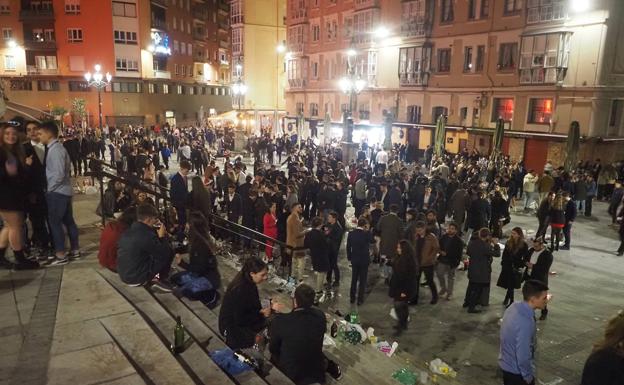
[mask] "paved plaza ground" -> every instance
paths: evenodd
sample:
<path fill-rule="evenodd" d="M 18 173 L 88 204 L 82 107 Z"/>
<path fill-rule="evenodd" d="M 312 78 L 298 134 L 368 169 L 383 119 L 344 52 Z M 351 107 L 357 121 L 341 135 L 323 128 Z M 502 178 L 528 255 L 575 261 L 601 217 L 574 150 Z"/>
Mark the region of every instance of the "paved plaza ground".
<path fill-rule="evenodd" d="M 27 384 L 144 384 L 146 372 L 162 379 L 159 383 L 193 383 L 128 301 L 119 295 L 98 272 L 97 253 L 99 230 L 94 226 L 97 195 L 75 197 L 75 215 L 81 230 L 81 242 L 87 258 L 62 267 L 26 272 L 0 271 L 0 385 Z M 574 225 L 571 251 L 556 251 L 550 279 L 552 298 L 548 321 L 539 321 L 537 360 L 539 384 L 579 384 L 583 365 L 593 342 L 600 337 L 607 319 L 623 308 L 624 278 L 624 258 L 614 255 L 619 242 L 606 214 L 606 203 L 594 204 L 594 218 L 579 217 Z M 399 339 L 399 353 L 393 360 L 394 365 L 424 367 L 424 362 L 438 357 L 449 363 L 458 373 L 456 384 L 493 385 L 502 383 L 497 367 L 499 322 L 503 313 L 504 290 L 493 286 L 491 290 L 490 305 L 482 314 L 468 314 L 461 306 L 467 282 L 465 273 L 458 272 L 454 298 L 450 301 L 441 300 L 437 305 L 429 305 L 429 288 L 421 290 L 421 305 L 412 308 L 409 328 Z M 391 341 L 393 320 L 389 316 L 391 302 L 376 267 L 372 267 L 370 276 L 371 292 L 358 310 L 364 327 L 373 326 L 378 337 Z M 331 353 L 340 360 L 348 373 L 384 365 L 385 356 L 366 350 L 351 350 L 347 353 L 334 348 Z M 348 284 L 351 272 L 343 254 L 340 261 L 343 277 L 339 297 L 321 305 L 327 310 L 348 313 Z M 529 214 L 512 214 L 512 221 L 505 229 L 519 226 L 531 233 L 536 229 L 537 220 Z M 222 262 L 222 273 L 228 280 L 235 271 Z M 262 291 L 277 297 L 275 287 L 267 283 Z M 492 278 L 495 282 L 500 270 L 499 261 L 494 261 Z M 355 374 L 344 378 L 341 383 L 358 384 Z M 385 383 L 396 383 L 387 374 Z"/>

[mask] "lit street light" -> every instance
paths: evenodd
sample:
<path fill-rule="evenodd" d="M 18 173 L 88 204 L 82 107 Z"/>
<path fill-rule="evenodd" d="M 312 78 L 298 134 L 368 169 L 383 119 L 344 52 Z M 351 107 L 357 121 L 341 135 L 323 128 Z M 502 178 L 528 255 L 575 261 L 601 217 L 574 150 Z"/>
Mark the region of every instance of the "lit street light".
<path fill-rule="evenodd" d="M 349 103 L 347 108 L 343 115 L 343 140 L 345 143 L 345 149 L 344 151 L 347 159 L 350 159 L 353 145 L 353 112 L 357 107 L 357 96 L 366 86 L 366 81 L 356 74 L 356 67 L 354 61 L 358 53 L 353 49 L 349 49 L 347 52 L 347 71 L 346 76 L 340 79 L 338 84 L 341 90 L 344 94 L 349 95 Z"/>
<path fill-rule="evenodd" d="M 108 71 L 105 75 L 101 73 L 101 67 L 98 63 L 94 66 L 95 72 L 92 74 L 91 72 L 87 72 L 84 76 L 88 84 L 88 86 L 96 88 L 98 92 L 98 101 L 99 123 L 99 127 L 101 131 L 103 126 L 102 121 L 102 111 L 101 90 L 105 88 L 111 84 L 112 76 Z"/>

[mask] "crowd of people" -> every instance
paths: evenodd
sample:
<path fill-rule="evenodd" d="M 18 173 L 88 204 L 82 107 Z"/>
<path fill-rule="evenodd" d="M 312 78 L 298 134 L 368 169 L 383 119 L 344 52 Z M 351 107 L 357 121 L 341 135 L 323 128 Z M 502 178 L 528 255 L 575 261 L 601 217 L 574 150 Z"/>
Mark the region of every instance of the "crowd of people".
<path fill-rule="evenodd" d="M 397 317 L 396 336 L 408 328 L 409 308 L 422 302 L 421 286 L 429 288 L 431 306 L 454 296 L 456 270 L 467 269 L 468 285 L 462 303 L 469 313 L 479 313 L 489 301 L 493 262 L 499 259 L 502 266 L 496 285 L 506 290 L 504 305 L 509 309 L 504 318 L 527 317 L 528 309 L 541 309 L 541 320 L 547 319 L 546 292 L 554 252 L 571 249 L 576 215 L 591 216 L 593 200 L 607 200 L 614 225 L 618 226 L 622 243 L 616 254 L 624 254 L 624 191 L 620 180 L 624 175 L 624 164 L 579 163 L 575 169 L 566 171 L 547 162 L 542 170 L 527 170 L 522 161 L 493 161 L 475 151 L 434 155 L 430 146 L 423 153 L 424 162 L 413 161 L 399 145 L 391 150 L 363 144 L 353 160 L 344 159 L 339 146 L 317 146 L 311 141 L 298 144 L 295 138 L 250 138 L 248 150 L 253 155 L 253 166 L 229 155 L 229 137 L 208 127 L 181 129 L 166 126 L 158 133 L 139 127 L 104 132 L 68 130 L 61 136 L 55 123 L 24 122 L 23 128 L 3 123 L 0 130 L 0 215 L 4 225 L 0 234 L 0 262 L 7 268 L 27 269 L 64 264 L 81 256 L 76 225 L 73 219 L 71 173 L 78 177 L 108 158 L 120 179 L 110 179 L 97 213 L 112 220 L 102 230 L 99 257 L 101 265 L 117 272 L 124 283 L 170 293 L 172 264 L 208 280 L 209 291 L 222 292 L 215 238 L 227 240 L 240 255 L 261 253 L 263 258 L 248 256 L 239 275 L 225 288 L 218 329 L 232 348 L 251 348 L 256 342 L 255 336 L 268 327 L 271 353 L 281 369 L 297 383 L 321 382 L 326 371 L 338 379 L 341 369 L 322 354 L 322 336 L 327 326 L 323 314 L 314 307 L 341 285 L 340 257 L 343 246 L 351 268 L 350 304 L 364 305 L 370 264 L 378 263 Z M 256 286 L 266 280 L 270 267 L 296 285 L 292 313 L 279 314 L 284 308 L 278 303 L 261 303 Z M 501 367 L 511 378 L 504 383 L 531 383 L 534 375 L 501 348 Z M 529 238 L 527 229 L 516 227 L 506 230 L 513 212 L 522 215 L 535 214 L 537 231 Z M 234 233 L 212 225 L 216 215 L 242 227 Z M 304 283 L 308 257 L 315 276 L 310 287 Z M 516 328 L 512 325 L 502 331 L 502 346 Z M 177 156 L 178 171 L 169 174 L 170 158 Z M 305 355 L 296 348 L 301 343 L 316 347 Z M 523 287 L 523 302 L 515 302 L 515 290 Z M 15 263 L 4 257 L 8 246 L 13 250 Z M 295 324 L 311 332 L 304 336 L 296 332 Z M 169 210 L 157 210 L 165 200 L 171 203 Z M 315 364 L 302 366 L 293 356 Z M 223 166 L 219 165 L 215 156 L 224 156 Z M 69 237 L 69 250 L 65 246 L 65 235 Z"/>

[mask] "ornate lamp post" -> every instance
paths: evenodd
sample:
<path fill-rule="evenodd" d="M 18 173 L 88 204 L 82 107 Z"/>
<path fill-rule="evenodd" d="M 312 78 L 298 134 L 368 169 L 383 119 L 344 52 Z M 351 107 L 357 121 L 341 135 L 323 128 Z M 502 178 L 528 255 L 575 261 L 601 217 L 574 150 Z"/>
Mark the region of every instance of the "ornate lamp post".
<path fill-rule="evenodd" d="M 244 141 L 243 132 L 241 111 L 241 107 L 243 99 L 249 88 L 242 82 L 241 73 L 242 68 L 241 64 L 236 64 L 237 76 L 237 80 L 231 85 L 232 95 L 236 98 L 237 108 L 237 112 L 238 120 L 235 131 L 235 150 L 239 151 L 243 149 L 245 145 Z"/>
<path fill-rule="evenodd" d="M 353 143 L 353 113 L 357 108 L 357 96 L 366 86 L 366 81 L 356 74 L 356 70 L 354 61 L 357 53 L 354 49 L 350 49 L 347 53 L 347 72 L 346 76 L 340 79 L 339 84 L 340 89 L 344 94 L 349 95 L 349 102 L 348 107 L 343 114 L 343 161 L 349 161 L 355 157 L 356 149 L 357 145 Z"/>
<path fill-rule="evenodd" d="M 85 73 L 84 77 L 90 87 L 96 88 L 98 92 L 98 103 L 99 123 L 99 127 L 101 131 L 103 126 L 102 119 L 102 110 L 101 91 L 109 85 L 111 84 L 112 76 L 108 71 L 105 75 L 101 73 L 101 67 L 98 63 L 94 67 L 95 71 L 93 74 L 90 72 Z"/>

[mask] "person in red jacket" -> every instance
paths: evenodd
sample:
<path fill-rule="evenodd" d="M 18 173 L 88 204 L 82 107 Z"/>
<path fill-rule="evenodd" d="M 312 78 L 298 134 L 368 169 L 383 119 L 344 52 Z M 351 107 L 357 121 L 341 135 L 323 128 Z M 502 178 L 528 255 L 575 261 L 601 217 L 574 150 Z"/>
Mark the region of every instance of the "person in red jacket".
<path fill-rule="evenodd" d="M 268 237 L 276 239 L 278 234 L 277 223 L 277 218 L 276 214 L 277 208 L 276 203 L 272 203 L 268 211 L 264 214 L 263 221 L 263 234 Z M 273 258 L 272 254 L 273 252 L 273 242 L 268 240 L 266 241 L 267 245 L 265 250 L 267 262 L 271 262 Z"/>
<path fill-rule="evenodd" d="M 98 259 L 101 266 L 107 268 L 113 272 L 117 272 L 117 254 L 118 242 L 121 236 L 130 226 L 136 219 L 136 207 L 132 206 L 125 210 L 117 220 L 115 221 L 108 222 L 102 231 L 100 239 L 100 246 L 98 254 Z"/>

